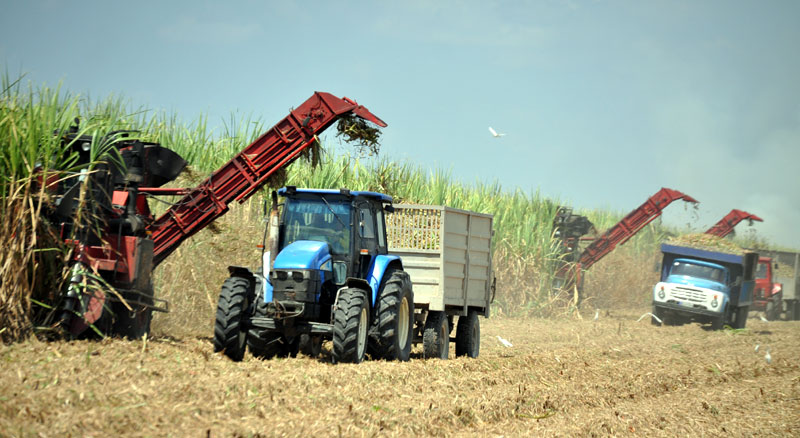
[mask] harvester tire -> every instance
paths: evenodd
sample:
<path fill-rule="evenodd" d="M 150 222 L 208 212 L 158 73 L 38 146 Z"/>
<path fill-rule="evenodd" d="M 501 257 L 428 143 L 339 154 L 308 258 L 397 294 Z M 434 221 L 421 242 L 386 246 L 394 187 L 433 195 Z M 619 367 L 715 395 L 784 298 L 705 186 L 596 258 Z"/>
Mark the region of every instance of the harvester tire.
<path fill-rule="evenodd" d="M 246 278 L 234 276 L 225 280 L 221 289 L 216 315 L 214 334 L 214 352 L 221 351 L 233 361 L 242 361 L 246 347 L 247 332 L 243 326 L 245 314 L 250 305 L 252 290 L 250 281 Z"/>
<path fill-rule="evenodd" d="M 480 350 L 480 323 L 477 311 L 470 310 L 467 316 L 459 316 L 456 337 L 456 357 L 465 356 L 472 358 L 477 358 Z"/>
<path fill-rule="evenodd" d="M 413 294 L 408 274 L 404 271 L 395 269 L 386 271 L 379 293 L 374 317 L 371 324 L 369 350 L 372 357 L 377 359 L 396 360 L 405 361 L 409 360 L 413 335 L 414 309 Z"/>
<path fill-rule="evenodd" d="M 449 347 L 450 341 L 449 336 L 450 330 L 447 315 L 441 311 L 429 311 L 425 323 L 423 334 L 423 350 L 425 358 L 449 359 Z"/>
<path fill-rule="evenodd" d="M 357 288 L 349 288 L 341 290 L 335 305 L 333 329 L 333 347 L 332 358 L 335 363 L 359 363 L 363 361 L 368 341 L 367 332 L 369 328 L 369 306 L 367 300 L 367 295 L 365 291 Z"/>

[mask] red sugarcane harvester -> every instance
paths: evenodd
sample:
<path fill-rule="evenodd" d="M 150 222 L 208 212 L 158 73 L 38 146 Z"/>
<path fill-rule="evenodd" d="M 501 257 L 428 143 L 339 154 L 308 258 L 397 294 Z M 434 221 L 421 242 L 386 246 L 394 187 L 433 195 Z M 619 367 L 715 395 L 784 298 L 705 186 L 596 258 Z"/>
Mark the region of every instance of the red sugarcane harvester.
<path fill-rule="evenodd" d="M 76 178 L 66 178 L 47 185 L 56 198 L 56 208 L 47 215 L 66 243 L 73 248 L 71 259 L 71 276 L 61 296 L 56 298 L 60 324 L 75 337 L 91 326 L 97 331 L 137 338 L 148 332 L 153 311 L 168 312 L 168 303 L 155 297 L 151 279 L 153 270 L 185 240 L 198 232 L 226 213 L 231 202 L 243 202 L 264 186 L 277 171 L 286 167 L 317 141 L 317 135 L 340 119 L 362 123 L 366 121 L 384 128 L 386 124 L 366 108 L 347 98 L 339 98 L 328 93 L 317 92 L 196 187 L 189 189 L 171 189 L 160 187 L 175 179 L 187 164 L 178 154 L 155 143 L 142 142 L 119 131 L 100 140 L 78 134 L 77 126 L 68 133 L 59 133 L 69 153 L 76 153 L 80 163 L 89 164 L 93 142 L 108 147 L 107 160 Z M 148 205 L 148 197 L 160 195 L 183 196 L 159 217 L 155 219 Z"/>
<path fill-rule="evenodd" d="M 699 203 L 695 199 L 681 192 L 667 188 L 663 188 L 596 239 L 581 237 L 595 228 L 586 217 L 573 214 L 569 208 L 560 208 L 553 223 L 553 236 L 559 240 L 560 255 L 557 261 L 553 282 L 553 289 L 573 291 L 573 300 L 578 306 L 583 298 L 583 288 L 584 272 L 609 253 L 632 237 L 661 214 L 662 210 L 674 201 L 681 199 L 691 203 Z M 594 240 L 591 244 L 581 251 L 578 244 L 583 240 Z"/>
<path fill-rule="evenodd" d="M 784 285 L 778 282 L 776 272 L 779 264 L 771 257 L 763 255 L 759 257 L 756 271 L 755 286 L 753 297 L 753 302 L 750 306 L 750 310 L 763 311 L 769 320 L 779 319 L 786 301 L 787 319 L 793 319 L 795 303 L 794 293 L 790 292 L 790 299 L 784 300 Z M 704 233 L 720 237 L 724 237 L 733 232 L 735 226 L 744 220 L 748 220 L 751 226 L 753 221 L 764 222 L 761 218 L 745 211 L 734 209 Z M 795 283 L 795 278 L 789 278 L 789 283 Z M 789 266 L 794 264 L 791 254 Z M 755 250 L 762 254 L 764 254 L 764 250 Z"/>

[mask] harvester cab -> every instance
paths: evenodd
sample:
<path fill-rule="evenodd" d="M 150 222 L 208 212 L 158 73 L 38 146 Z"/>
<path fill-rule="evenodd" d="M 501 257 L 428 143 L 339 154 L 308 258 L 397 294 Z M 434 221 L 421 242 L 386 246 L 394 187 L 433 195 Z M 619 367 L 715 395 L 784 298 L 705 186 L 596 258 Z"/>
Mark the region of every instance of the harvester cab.
<path fill-rule="evenodd" d="M 235 360 L 241 360 L 246 347 L 256 356 L 294 355 L 301 349 L 313 356 L 319 354 L 322 339 L 333 339 L 333 360 L 343 362 L 361 362 L 368 347 L 373 357 L 407 360 L 410 352 L 414 307 L 410 281 L 398 256 L 389 255 L 384 213 L 391 210 L 392 198 L 384 194 L 360 191 L 304 189 L 285 187 L 276 192 L 284 200 L 280 206 L 279 221 L 271 220 L 261 269 L 255 273 L 244 267 L 230 267 L 231 276 L 222 287 L 215 326 L 215 348 Z M 273 196 L 272 218 L 277 216 L 277 197 Z"/>

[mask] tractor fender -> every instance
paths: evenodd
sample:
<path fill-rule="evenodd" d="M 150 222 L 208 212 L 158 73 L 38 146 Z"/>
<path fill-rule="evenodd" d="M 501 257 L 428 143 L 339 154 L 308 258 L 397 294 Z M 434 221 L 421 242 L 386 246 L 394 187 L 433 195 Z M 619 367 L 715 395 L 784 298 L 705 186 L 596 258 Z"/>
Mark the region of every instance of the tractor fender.
<path fill-rule="evenodd" d="M 255 280 L 257 276 L 261 278 L 261 284 L 263 288 L 263 297 L 265 302 L 271 302 L 273 298 L 273 289 L 272 285 L 267 278 L 265 278 L 259 273 L 253 273 L 248 267 L 236 266 L 232 265 L 227 267 L 231 277 L 240 277 L 249 279 L 253 288 L 259 283 Z M 257 295 L 258 291 L 254 291 Z"/>
<path fill-rule="evenodd" d="M 390 267 L 395 267 L 402 270 L 402 262 L 399 256 L 393 255 L 377 255 L 373 260 L 370 266 L 367 278 L 371 292 L 372 292 L 371 305 L 374 307 L 379 289 L 386 271 Z"/>

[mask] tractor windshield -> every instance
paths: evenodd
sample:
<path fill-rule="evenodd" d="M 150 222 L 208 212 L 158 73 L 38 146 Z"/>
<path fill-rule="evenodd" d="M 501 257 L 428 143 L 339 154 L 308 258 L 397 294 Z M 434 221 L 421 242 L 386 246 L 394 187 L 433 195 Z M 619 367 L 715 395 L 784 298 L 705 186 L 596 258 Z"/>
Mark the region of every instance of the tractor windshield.
<path fill-rule="evenodd" d="M 330 246 L 333 254 L 348 254 L 350 247 L 350 225 L 351 221 L 350 210 L 350 204 L 347 200 L 335 199 L 329 199 L 321 196 L 313 198 L 291 198 L 287 199 L 284 209 L 280 240 L 280 249 L 298 240 L 307 240 L 327 242 Z"/>
<path fill-rule="evenodd" d="M 704 279 L 724 284 L 725 280 L 725 273 L 723 269 L 680 261 L 675 261 L 670 273 L 672 275 L 681 275 Z"/>

